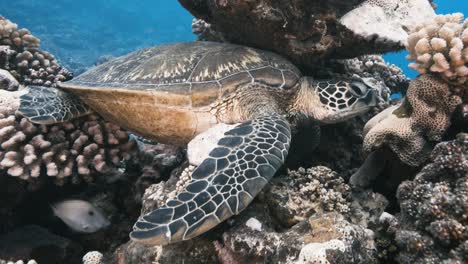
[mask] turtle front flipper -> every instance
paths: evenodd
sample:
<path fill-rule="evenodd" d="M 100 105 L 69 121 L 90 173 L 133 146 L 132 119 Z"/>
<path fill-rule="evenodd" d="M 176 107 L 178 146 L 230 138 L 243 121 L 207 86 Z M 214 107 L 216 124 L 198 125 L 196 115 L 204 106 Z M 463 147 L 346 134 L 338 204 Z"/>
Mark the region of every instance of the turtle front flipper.
<path fill-rule="evenodd" d="M 135 224 L 130 236 L 134 240 L 146 244 L 163 245 L 192 238 L 198 236 L 232 216 L 238 214 L 247 207 L 247 206 L 274 175 L 284 162 L 287 155 L 291 139 L 290 126 L 284 118 L 277 114 L 266 115 L 241 124 L 226 132 L 206 159 L 192 172 L 192 179 L 183 192 L 179 193 L 174 199 L 170 200 L 163 206 L 141 217 Z"/>
<path fill-rule="evenodd" d="M 29 86 L 29 91 L 20 97 L 20 106 L 18 110 L 19 113 L 34 123 L 47 125 L 69 121 L 69 120 L 92 113 L 91 112 L 90 108 L 73 95 L 52 87 Z"/>

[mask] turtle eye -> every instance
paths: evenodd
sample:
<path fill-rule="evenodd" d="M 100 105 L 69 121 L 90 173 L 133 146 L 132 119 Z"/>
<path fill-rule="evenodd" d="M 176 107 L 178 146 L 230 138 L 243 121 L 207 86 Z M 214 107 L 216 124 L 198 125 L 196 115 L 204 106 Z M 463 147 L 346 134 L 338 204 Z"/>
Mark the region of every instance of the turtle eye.
<path fill-rule="evenodd" d="M 350 85 L 350 92 L 355 96 L 360 98 L 365 96 L 366 95 L 368 91 L 367 87 L 364 83 L 358 82 L 352 82 Z"/>
<path fill-rule="evenodd" d="M 92 211 L 88 211 L 88 215 L 93 216 L 94 214 L 94 212 Z"/>

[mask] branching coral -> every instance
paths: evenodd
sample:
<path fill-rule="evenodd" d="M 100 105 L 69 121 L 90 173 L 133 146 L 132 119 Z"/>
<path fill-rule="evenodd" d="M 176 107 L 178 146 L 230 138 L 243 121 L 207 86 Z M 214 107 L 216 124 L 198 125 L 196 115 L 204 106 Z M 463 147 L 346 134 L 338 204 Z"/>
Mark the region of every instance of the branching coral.
<path fill-rule="evenodd" d="M 411 82 L 407 94 L 405 101 L 398 107 L 389 108 L 373 118 L 367 123 L 364 129 L 365 138 L 363 147 L 366 152 L 370 152 L 381 146 L 386 145 L 392 149 L 402 161 L 409 165 L 415 166 L 419 166 L 428 158 L 434 142 L 440 141 L 447 128 L 449 128 L 451 116 L 455 109 L 461 102 L 460 97 L 452 94 L 449 85 L 439 77 L 429 74 L 420 76 Z"/>
<path fill-rule="evenodd" d="M 56 177 L 57 183 L 63 183 L 67 176 L 76 182 L 82 178 L 87 181 L 91 181 L 93 172 L 106 172 L 110 168 L 118 166 L 121 161 L 130 158 L 136 149 L 136 142 L 129 139 L 127 133 L 115 125 L 101 120 L 95 116 L 91 116 L 52 126 L 38 125 L 31 123 L 25 118 L 13 115 L 15 110 L 20 92 L 4 92 L 5 101 L 0 100 L 0 170 L 5 171 L 10 175 L 21 178 L 26 180 L 39 177 L 44 169 L 46 175 Z"/>
<path fill-rule="evenodd" d="M 7 70 L 20 82 L 26 84 L 42 85 L 47 86 L 56 86 L 57 82 L 70 79 L 72 75 L 68 70 L 60 66 L 54 56 L 49 53 L 39 49 L 40 40 L 34 36 L 26 29 L 18 29 L 17 25 L 5 18 L 0 16 L 0 67 Z"/>
<path fill-rule="evenodd" d="M 466 85 L 468 78 L 468 20 L 463 21 L 463 14 L 459 13 L 449 15 L 439 15 L 432 21 L 418 26 L 408 37 L 407 49 L 409 52 L 408 59 L 416 61 L 408 66 L 423 74 L 430 73 L 430 72 L 439 74 L 445 79 L 454 84 L 461 85 Z"/>
<path fill-rule="evenodd" d="M 401 251 L 396 259 L 401 263 L 459 263 L 466 262 L 468 238 L 468 134 L 459 134 L 455 140 L 438 144 L 431 155 L 431 162 L 416 177 L 414 181 L 408 181 L 401 184 L 396 194 L 401 206 L 400 227 L 394 227 L 396 234 L 396 240 Z"/>

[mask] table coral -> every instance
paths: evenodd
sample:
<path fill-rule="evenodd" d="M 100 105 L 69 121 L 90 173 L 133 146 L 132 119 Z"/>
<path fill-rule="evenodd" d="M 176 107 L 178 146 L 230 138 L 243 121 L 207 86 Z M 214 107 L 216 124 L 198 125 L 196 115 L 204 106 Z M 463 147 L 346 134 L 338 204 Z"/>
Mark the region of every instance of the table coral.
<path fill-rule="evenodd" d="M 420 25 L 409 35 L 407 47 L 409 54 L 407 58 L 415 61 L 408 66 L 414 69 L 421 74 L 432 73 L 438 74 L 453 84 L 460 85 L 466 85 L 468 78 L 468 20 L 464 20 L 463 14 L 459 13 L 448 15 L 439 15 L 432 21 Z"/>
<path fill-rule="evenodd" d="M 424 167 L 413 181 L 407 181 L 401 184 L 396 194 L 401 206 L 400 225 L 393 227 L 396 233 L 396 241 L 400 249 L 397 259 L 400 263 L 461 263 L 466 260 L 467 253 L 468 235 L 467 229 L 468 223 L 468 179 L 468 134 L 459 134 L 455 140 L 438 144 L 431 155 L 431 163 Z"/>
<path fill-rule="evenodd" d="M 70 80 L 72 75 L 68 70 L 60 66 L 53 55 L 38 48 L 41 42 L 26 29 L 18 29 L 18 26 L 0 15 L 0 68 L 7 70 L 20 82 L 26 84 L 42 85 L 47 86 L 56 86 L 56 82 Z"/>

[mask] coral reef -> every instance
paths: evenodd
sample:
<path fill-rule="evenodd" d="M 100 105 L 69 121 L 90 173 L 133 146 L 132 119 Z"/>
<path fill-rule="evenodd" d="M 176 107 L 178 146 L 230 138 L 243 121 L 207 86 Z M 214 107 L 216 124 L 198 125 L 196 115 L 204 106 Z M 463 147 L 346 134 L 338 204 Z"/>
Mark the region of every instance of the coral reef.
<path fill-rule="evenodd" d="M 366 5 L 378 6 L 380 13 L 363 15 L 359 12 L 352 12 L 364 0 L 356 0 L 343 2 L 337 1 L 273 1 L 269 0 L 255 1 L 231 1 L 199 0 L 195 1 L 179 0 L 179 2 L 197 18 L 203 20 L 211 26 L 198 21 L 195 25 L 195 32 L 200 32 L 201 39 L 222 36 L 226 41 L 271 50 L 289 58 L 297 65 L 306 67 L 318 61 L 330 58 L 350 58 L 365 54 L 369 54 L 402 49 L 407 33 L 403 28 L 409 27 L 412 22 L 419 19 L 424 20 L 434 16 L 434 12 L 428 0 L 406 1 L 399 5 L 394 0 L 392 5 L 385 5 L 380 1 L 365 1 Z M 354 23 L 356 17 L 365 24 L 375 25 L 378 17 L 388 31 L 397 31 L 399 34 L 387 35 L 381 35 L 373 28 L 357 27 L 347 27 Z M 382 17 L 389 18 L 392 22 L 383 21 Z M 361 34 L 364 29 L 365 35 Z"/>
<path fill-rule="evenodd" d="M 288 171 L 287 176 L 283 176 L 274 178 L 271 187 L 262 192 L 265 202 L 272 209 L 271 211 L 278 214 L 274 216 L 285 226 L 289 226 L 293 224 L 306 219 L 312 215 L 320 213 L 335 212 L 345 214 L 350 211 L 350 203 L 351 193 L 349 187 L 337 173 L 324 166 L 319 166 L 306 169 L 302 168 L 297 169 Z"/>
<path fill-rule="evenodd" d="M 271 228 L 260 216 L 256 216 L 258 221 L 262 224 L 262 229 L 258 230 L 254 229 L 246 224 L 245 220 L 242 221 L 223 235 L 223 244 L 231 250 L 233 254 L 240 256 L 245 260 L 253 260 L 254 263 L 377 263 L 374 254 L 373 232 L 362 227 L 349 223 L 341 214 L 335 213 L 329 213 L 325 214 L 317 214 L 297 224 L 290 229 L 284 232 L 275 232 Z M 246 263 L 242 261 L 238 263 Z"/>
<path fill-rule="evenodd" d="M 215 262 L 214 255 L 222 263 L 376 263 L 373 232 L 365 227 L 369 221 L 374 221 L 382 213 L 386 203 L 384 198 L 372 193 L 366 193 L 356 201 L 351 201 L 351 193 L 349 188 L 336 172 L 322 166 L 306 169 L 299 169 L 274 178 L 270 187 L 261 192 L 258 198 L 238 216 L 228 220 L 212 231 L 190 240 L 165 246 L 156 246 L 148 248 L 131 241 L 118 249 L 112 259 L 126 263 L 139 263 L 159 261 L 161 263 L 183 262 L 198 263 Z M 185 165 L 173 172 L 168 181 L 155 184 L 148 188 L 143 199 L 142 215 L 159 206 L 175 194 L 190 178 L 189 174 L 190 168 Z M 350 215 L 352 210 L 360 224 L 353 224 L 344 215 Z M 337 212 L 330 211 L 341 211 L 343 215 Z"/>
<path fill-rule="evenodd" d="M 438 144 L 431 155 L 431 163 L 424 167 L 414 180 L 403 182 L 398 189 L 397 195 L 401 208 L 400 222 L 390 227 L 395 233 L 395 238 L 400 251 L 397 256 L 397 260 L 401 263 L 464 263 L 467 259 L 467 247 L 468 235 L 467 231 L 468 221 L 467 217 L 468 213 L 468 158 L 468 134 L 459 134 L 455 140 Z"/>
<path fill-rule="evenodd" d="M 28 84 L 48 86 L 56 86 L 57 82 L 71 79 L 72 75 L 68 70 L 60 66 L 54 56 L 49 53 L 39 49 L 40 41 L 26 29 L 18 29 L 18 26 L 7 19 L 0 16 L 0 68 L 8 71 L 20 82 L 24 84 Z"/>
<path fill-rule="evenodd" d="M 85 254 L 82 259 L 83 264 L 102 264 L 103 254 L 98 251 L 92 251 Z"/>
<path fill-rule="evenodd" d="M 427 160 L 434 143 L 441 140 L 443 135 L 451 123 L 451 116 L 456 108 L 461 102 L 460 97 L 452 94 L 449 85 L 439 77 L 429 74 L 419 76 L 419 77 L 411 81 L 406 98 L 399 106 L 390 107 L 371 119 L 366 125 L 364 129 L 364 134 L 365 138 L 363 147 L 366 152 L 370 152 L 384 145 L 388 146 L 405 163 L 412 166 L 418 166 Z"/>
<path fill-rule="evenodd" d="M 57 184 L 63 184 L 66 178 L 70 178 L 73 182 L 92 181 L 92 175 L 97 172 L 106 173 L 111 168 L 118 167 L 121 161 L 130 159 L 132 155 L 136 153 L 136 142 L 129 139 L 127 133 L 111 123 L 103 121 L 96 116 L 91 116 L 52 126 L 38 125 L 31 123 L 25 118 L 14 115 L 14 101 L 9 100 L 0 106 L 0 169 L 6 171 L 9 175 L 26 180 L 40 177 L 42 169 L 45 169 L 45 175 L 55 177 Z"/>
<path fill-rule="evenodd" d="M 463 21 L 464 17 L 462 13 L 457 13 L 449 15 L 439 15 L 433 20 L 418 26 L 414 30 L 414 32 L 409 35 L 408 40 L 407 49 L 409 53 L 408 60 L 415 60 L 409 66 L 417 71 L 421 74 L 432 73 L 438 74 L 451 83 L 457 85 L 466 85 L 468 78 L 468 20 Z"/>

